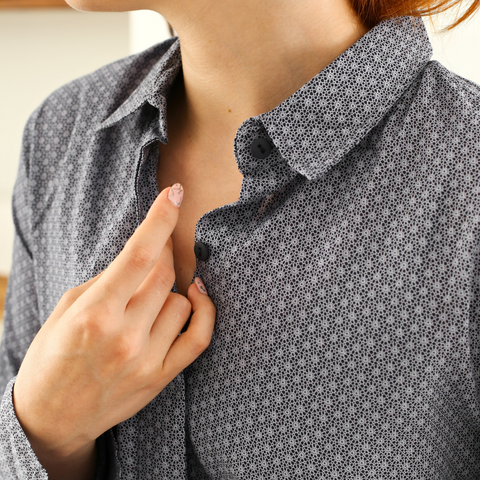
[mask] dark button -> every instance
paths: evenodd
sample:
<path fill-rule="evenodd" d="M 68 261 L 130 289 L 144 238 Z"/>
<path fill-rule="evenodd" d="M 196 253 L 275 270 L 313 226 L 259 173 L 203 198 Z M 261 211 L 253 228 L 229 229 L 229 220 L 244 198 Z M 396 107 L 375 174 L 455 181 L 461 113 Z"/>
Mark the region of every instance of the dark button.
<path fill-rule="evenodd" d="M 195 243 L 194 250 L 196 257 L 200 260 L 204 261 L 208 259 L 210 255 L 210 253 L 207 245 L 202 242 L 199 241 Z"/>
<path fill-rule="evenodd" d="M 251 145 L 251 154 L 255 157 L 261 159 L 266 158 L 270 153 L 272 149 L 272 146 L 269 141 L 265 138 L 256 138 Z"/>

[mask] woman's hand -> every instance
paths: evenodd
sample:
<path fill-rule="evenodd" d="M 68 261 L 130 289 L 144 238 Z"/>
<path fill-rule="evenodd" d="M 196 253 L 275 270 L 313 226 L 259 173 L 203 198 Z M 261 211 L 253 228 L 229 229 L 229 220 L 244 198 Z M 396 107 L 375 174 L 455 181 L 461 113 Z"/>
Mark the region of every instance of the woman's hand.
<path fill-rule="evenodd" d="M 179 208 L 168 200 L 169 189 L 165 189 L 158 196 L 144 220 L 108 268 L 87 282 L 67 291 L 32 342 L 20 367 L 13 390 L 14 405 L 17 417 L 35 451 L 46 457 L 72 457 L 94 443 L 96 438 L 113 426 L 133 416 L 163 390 L 181 371 L 195 360 L 210 344 L 216 312 L 213 302 L 192 283 L 188 291 L 188 298 L 171 292 L 175 277 L 171 235 L 178 221 Z M 194 309 L 188 328 L 183 334 L 179 334 Z M 174 189 L 178 193 L 183 188 L 176 183 Z"/>

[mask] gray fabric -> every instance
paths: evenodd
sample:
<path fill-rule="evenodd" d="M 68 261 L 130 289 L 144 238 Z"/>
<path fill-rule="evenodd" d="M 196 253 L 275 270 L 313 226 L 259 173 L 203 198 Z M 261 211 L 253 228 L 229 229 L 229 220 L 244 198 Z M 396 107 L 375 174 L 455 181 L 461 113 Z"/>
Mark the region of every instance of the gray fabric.
<path fill-rule="evenodd" d="M 218 312 L 210 346 L 147 406 L 101 438 L 109 478 L 134 479 L 378 479 L 480 479 L 480 337 L 479 332 L 480 86 L 455 74 L 431 59 L 432 49 L 422 21 L 409 16 L 380 23 L 290 97 L 270 111 L 246 120 L 239 126 L 232 148 L 244 179 L 238 201 L 211 211 L 199 218 L 194 239 L 208 244 L 212 256 L 206 261 L 197 260 L 195 275 L 202 278 Z M 1 346 L 1 388 L 6 387 L 0 411 L 0 478 L 47 478 L 15 418 L 10 391 L 28 346 L 65 291 L 90 279 L 110 265 L 144 217 L 158 192 L 155 173 L 159 156 L 158 142 L 168 142 L 166 111 L 168 92 L 181 67 L 179 38 L 173 37 L 138 54 L 120 60 L 56 89 L 31 115 L 26 126 L 12 206 L 16 226 L 12 269 L 7 290 L 4 337 Z M 254 158 L 249 148 L 256 138 L 269 138 L 274 147 L 267 159 Z"/>

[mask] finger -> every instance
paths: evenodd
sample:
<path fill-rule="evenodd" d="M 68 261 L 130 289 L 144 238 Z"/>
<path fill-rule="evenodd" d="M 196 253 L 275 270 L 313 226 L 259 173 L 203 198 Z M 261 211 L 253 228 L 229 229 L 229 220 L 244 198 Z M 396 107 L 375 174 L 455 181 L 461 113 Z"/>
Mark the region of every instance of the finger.
<path fill-rule="evenodd" d="M 103 290 L 102 297 L 107 292 L 107 296 L 116 298 L 116 303 L 125 307 L 133 295 L 157 262 L 166 243 L 178 222 L 179 208 L 168 199 L 169 196 L 178 202 L 183 194 L 183 187 L 179 184 L 172 185 L 173 196 L 169 193 L 171 189 L 167 187 L 157 197 L 153 203 L 144 220 L 129 239 L 121 252 L 107 268 L 102 276 L 96 284 L 96 288 Z"/>
<path fill-rule="evenodd" d="M 216 312 L 215 306 L 207 294 L 201 293 L 196 283 L 198 279 L 194 279 L 197 280 L 189 286 L 188 293 L 188 298 L 192 306 L 193 313 L 187 330 L 176 338 L 167 353 L 163 363 L 162 376 L 166 376 L 169 381 L 173 380 L 180 372 L 194 361 L 208 346 L 211 340 L 215 322 Z"/>
<path fill-rule="evenodd" d="M 170 292 L 161 310 L 151 328 L 149 332 L 150 340 L 149 344 L 152 348 L 153 360 L 153 365 L 162 363 L 173 342 L 188 319 L 191 313 L 192 307 L 190 301 L 183 295 L 176 293 Z"/>
<path fill-rule="evenodd" d="M 137 324 L 140 319 L 148 325 L 147 333 L 149 333 L 152 326 L 170 294 L 175 278 L 173 254 L 173 242 L 170 236 L 158 261 L 127 304 L 125 315 L 135 319 Z"/>

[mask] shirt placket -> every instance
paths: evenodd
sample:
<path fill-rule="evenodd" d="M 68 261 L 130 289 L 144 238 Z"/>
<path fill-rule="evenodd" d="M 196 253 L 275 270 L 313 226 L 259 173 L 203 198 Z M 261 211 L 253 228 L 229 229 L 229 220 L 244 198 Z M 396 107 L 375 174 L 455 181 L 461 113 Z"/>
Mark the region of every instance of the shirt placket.
<path fill-rule="evenodd" d="M 223 295 L 222 285 L 215 280 L 221 270 L 224 257 L 245 247 L 251 239 L 245 238 L 246 226 L 252 227 L 252 223 L 259 222 L 273 196 L 295 181 L 298 173 L 290 168 L 282 157 L 258 120 L 249 119 L 240 126 L 236 135 L 234 148 L 239 170 L 244 176 L 238 200 L 205 213 L 197 222 L 195 229 L 195 243 L 196 267 L 192 280 L 199 276 L 204 282 L 214 305 Z M 140 150 L 137 157 L 137 165 L 135 185 L 137 197 L 137 220 L 141 223 L 159 192 L 156 175 L 159 155 L 158 143 L 162 135 L 155 128 L 156 123 L 152 122 L 151 132 L 143 136 Z M 175 452 L 170 451 L 169 458 L 173 455 L 179 460 L 174 464 L 176 472 L 186 472 L 186 468 L 185 435 L 189 427 L 185 423 L 185 404 L 180 406 L 179 402 L 185 402 L 186 374 L 184 370 L 178 375 L 183 378 L 168 387 L 168 395 L 175 397 L 177 417 L 172 420 L 177 426 L 181 421 L 185 427 L 184 431 L 174 433 L 179 437 L 168 445 L 176 444 Z M 178 294 L 175 281 L 171 291 Z M 190 321 L 190 317 L 181 332 L 186 331 Z"/>

